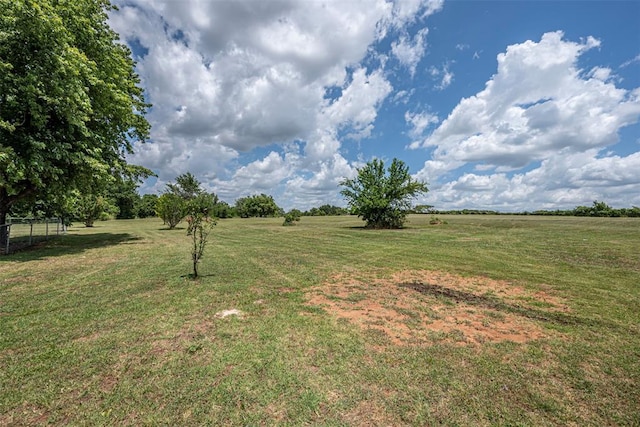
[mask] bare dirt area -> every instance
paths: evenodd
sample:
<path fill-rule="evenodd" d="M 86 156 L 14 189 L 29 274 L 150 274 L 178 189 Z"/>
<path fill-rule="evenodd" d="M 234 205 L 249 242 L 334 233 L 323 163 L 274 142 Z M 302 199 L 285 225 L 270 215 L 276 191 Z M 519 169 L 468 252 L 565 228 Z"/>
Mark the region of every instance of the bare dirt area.
<path fill-rule="evenodd" d="M 535 292 L 505 281 L 498 281 L 483 277 L 465 277 L 439 271 L 420 270 L 399 272 L 388 277 L 367 276 L 356 272 L 337 274 L 326 283 L 308 292 L 308 304 L 320 307 L 339 318 L 347 320 L 373 334 L 383 334 L 394 345 L 427 345 L 445 341 L 463 345 L 475 345 L 490 342 L 510 341 L 522 343 L 548 336 L 550 332 L 544 329 L 544 322 L 566 323 L 568 308 L 561 299 L 553 295 L 550 287 L 542 285 Z"/>

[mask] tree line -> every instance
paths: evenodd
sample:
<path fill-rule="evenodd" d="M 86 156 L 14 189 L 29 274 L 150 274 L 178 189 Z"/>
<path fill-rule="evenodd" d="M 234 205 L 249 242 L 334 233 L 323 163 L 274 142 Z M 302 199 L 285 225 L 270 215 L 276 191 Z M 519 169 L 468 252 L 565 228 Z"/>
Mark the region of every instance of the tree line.
<path fill-rule="evenodd" d="M 435 209 L 431 206 L 424 205 L 419 209 L 414 209 L 412 213 L 462 215 L 522 215 L 545 216 L 566 216 L 589 217 L 640 217 L 640 207 L 633 206 L 630 208 L 614 208 L 610 206 L 605 202 L 595 200 L 591 206 L 577 206 L 573 209 L 540 210 L 506 213 L 498 211 L 492 210 L 464 209 L 460 210 L 439 210 Z"/>
<path fill-rule="evenodd" d="M 14 217 L 44 218 L 49 217 L 60 217 L 68 224 L 73 221 L 78 221 L 90 227 L 97 221 L 112 219 L 127 219 L 157 217 L 163 218 L 167 224 L 174 221 L 176 216 L 182 220 L 186 202 L 196 195 L 202 195 L 207 192 L 202 188 L 199 181 L 190 173 L 178 176 L 173 183 L 168 184 L 162 195 L 150 194 L 140 195 L 138 191 L 142 178 L 156 175 L 149 170 L 137 166 L 127 165 L 135 169 L 137 178 L 128 178 L 121 176 L 98 191 L 83 193 L 79 191 L 71 191 L 63 197 L 33 200 L 25 199 L 13 205 L 9 213 Z M 272 196 L 263 193 L 237 199 L 233 205 L 221 200 L 215 193 L 208 193 L 209 212 L 212 217 L 223 219 L 237 217 L 243 218 L 256 217 L 278 217 L 285 216 L 287 212 L 277 204 Z M 347 208 L 326 204 L 303 211 L 293 208 L 290 212 L 295 216 L 325 216 L 350 214 Z"/>

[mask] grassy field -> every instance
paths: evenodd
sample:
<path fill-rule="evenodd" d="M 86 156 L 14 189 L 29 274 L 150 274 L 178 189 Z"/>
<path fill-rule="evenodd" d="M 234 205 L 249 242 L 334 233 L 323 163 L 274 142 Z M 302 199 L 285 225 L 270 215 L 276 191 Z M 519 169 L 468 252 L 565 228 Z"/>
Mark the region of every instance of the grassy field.
<path fill-rule="evenodd" d="M 350 217 L 304 217 L 295 227 L 281 227 L 282 219 L 221 220 L 214 230 L 196 281 L 190 280 L 189 245 L 184 229 L 166 230 L 158 219 L 99 222 L 95 228 L 72 227 L 67 235 L 0 259 L 0 425 L 306 425 L 640 425 L 640 223 L 638 219 L 490 216 L 446 216 L 447 224 L 429 225 L 429 216 L 413 216 L 404 231 L 365 231 L 360 220 Z"/>

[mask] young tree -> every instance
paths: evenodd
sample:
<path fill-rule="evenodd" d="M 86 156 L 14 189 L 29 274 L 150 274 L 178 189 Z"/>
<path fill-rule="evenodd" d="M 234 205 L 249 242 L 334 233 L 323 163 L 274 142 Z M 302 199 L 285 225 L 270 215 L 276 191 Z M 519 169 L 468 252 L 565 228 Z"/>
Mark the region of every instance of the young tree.
<path fill-rule="evenodd" d="M 215 219 L 210 216 L 210 212 L 214 204 L 214 199 L 212 195 L 206 193 L 202 193 L 186 203 L 187 214 L 186 218 L 188 226 L 187 235 L 191 237 L 191 255 L 193 270 L 192 278 L 198 278 L 198 264 L 203 256 L 208 237 L 212 229 L 216 224 Z"/>
<path fill-rule="evenodd" d="M 198 277 L 198 264 L 203 256 L 208 237 L 212 229 L 216 224 L 216 220 L 201 213 L 195 213 L 195 214 L 187 216 L 188 230 L 187 235 L 191 237 L 191 255 L 193 271 L 192 276 L 194 279 Z"/>
<path fill-rule="evenodd" d="M 394 158 L 389 168 L 385 171 L 383 160 L 375 159 L 358 170 L 358 176 L 354 179 L 345 179 L 340 184 L 345 188 L 340 192 L 346 199 L 352 211 L 366 221 L 366 227 L 379 229 L 386 228 L 401 228 L 406 220 L 407 211 L 411 208 L 411 200 L 418 195 L 428 191 L 426 184 L 412 179 L 404 162 Z"/>
<path fill-rule="evenodd" d="M 210 216 L 217 201 L 217 195 L 207 193 L 200 187 L 200 183 L 190 172 L 176 177 L 176 183 L 167 183 L 167 188 L 165 193 L 159 197 L 156 203 L 156 211 L 158 216 L 172 229 L 187 215 L 192 215 L 195 211 L 203 213 L 206 216 Z"/>

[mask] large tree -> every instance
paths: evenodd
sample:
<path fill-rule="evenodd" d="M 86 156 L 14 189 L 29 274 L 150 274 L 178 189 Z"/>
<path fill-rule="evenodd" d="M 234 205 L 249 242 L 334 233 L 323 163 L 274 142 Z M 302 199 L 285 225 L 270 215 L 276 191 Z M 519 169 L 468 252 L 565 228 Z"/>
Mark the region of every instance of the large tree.
<path fill-rule="evenodd" d="M 254 217 L 272 217 L 282 214 L 282 209 L 278 207 L 272 196 L 262 193 L 262 194 L 241 198 L 236 201 L 236 208 L 238 215 L 243 218 Z"/>
<path fill-rule="evenodd" d="M 408 167 L 400 160 L 394 158 L 390 166 L 385 171 L 384 162 L 378 159 L 374 159 L 358 170 L 357 178 L 344 180 L 339 184 L 344 187 L 341 193 L 347 201 L 353 213 L 364 219 L 368 228 L 401 228 L 406 220 L 406 216 L 411 207 L 411 202 L 414 197 L 428 191 L 426 184 L 420 181 L 414 180 L 408 172 Z"/>
<path fill-rule="evenodd" d="M 44 199 L 76 189 L 83 191 L 86 187 L 125 171 L 125 155 L 130 152 L 134 141 L 148 137 L 149 125 L 144 116 L 147 108 L 129 49 L 118 41 L 118 36 L 107 24 L 108 12 L 113 9 L 108 0 L 0 0 L 0 224 L 5 223 L 7 214 L 15 203 L 33 198 Z"/>

